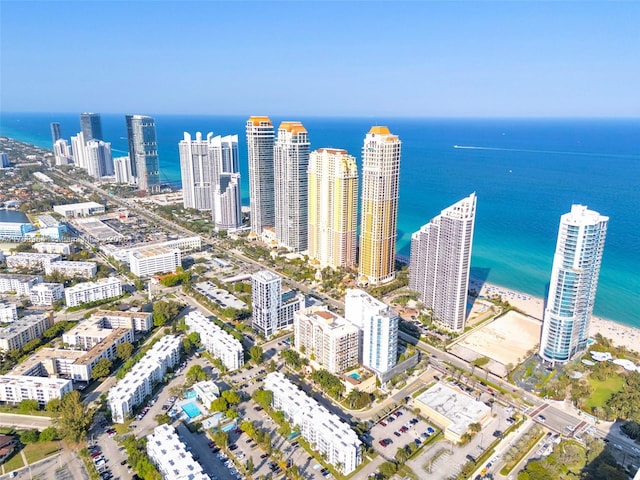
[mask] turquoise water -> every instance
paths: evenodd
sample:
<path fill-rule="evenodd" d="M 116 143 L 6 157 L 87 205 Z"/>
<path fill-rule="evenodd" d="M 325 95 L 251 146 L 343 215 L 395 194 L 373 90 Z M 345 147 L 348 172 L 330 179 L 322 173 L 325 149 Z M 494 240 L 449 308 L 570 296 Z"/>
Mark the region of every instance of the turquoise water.
<path fill-rule="evenodd" d="M 360 376 L 359 374 L 354 372 L 354 373 L 349 374 L 349 378 L 350 377 L 356 380 L 360 380 Z"/>
<path fill-rule="evenodd" d="M 184 396 L 188 399 L 192 399 L 197 397 L 197 393 L 196 392 L 192 390 L 189 390 L 185 392 Z"/>
<path fill-rule="evenodd" d="M 472 275 L 503 286 L 544 298 L 549 280 L 560 215 L 569 211 L 572 203 L 582 203 L 610 218 L 594 314 L 634 326 L 640 326 L 640 238 L 637 234 L 640 196 L 640 119 L 612 120 L 442 119 L 273 117 L 276 126 L 281 120 L 302 120 L 308 130 L 313 149 L 323 147 L 345 148 L 359 160 L 363 137 L 372 124 L 387 124 L 403 143 L 402 150 L 398 228 L 398 252 L 408 257 L 411 234 L 449 205 L 475 191 L 478 197 L 477 215 L 472 258 Z M 243 203 L 248 204 L 248 181 L 244 125 L 249 114 L 235 117 L 156 115 L 162 181 L 175 182 L 180 178 L 178 146 L 184 132 L 212 131 L 216 134 L 239 134 Z M 50 149 L 49 122 L 61 121 L 64 139 L 80 130 L 78 114 L 3 114 L 0 118 L 0 133 Z M 102 116 L 104 137 L 111 142 L 115 155 L 126 155 L 127 145 L 124 115 Z"/>
<path fill-rule="evenodd" d="M 190 402 L 192 403 L 187 403 L 182 405 L 181 408 L 190 419 L 192 419 L 201 415 L 201 411 L 200 410 L 194 402 Z"/>

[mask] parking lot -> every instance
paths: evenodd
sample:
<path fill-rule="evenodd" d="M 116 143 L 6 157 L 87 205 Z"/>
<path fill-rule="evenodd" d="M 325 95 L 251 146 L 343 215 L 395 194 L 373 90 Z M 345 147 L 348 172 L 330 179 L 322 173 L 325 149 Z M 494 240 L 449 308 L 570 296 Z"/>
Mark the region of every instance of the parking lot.
<path fill-rule="evenodd" d="M 436 429 L 405 408 L 401 408 L 378 422 L 371 430 L 372 444 L 373 448 L 386 458 L 391 459 L 394 457 L 398 449 L 413 443 L 418 447 L 424 444 L 429 437 L 437 433 Z"/>

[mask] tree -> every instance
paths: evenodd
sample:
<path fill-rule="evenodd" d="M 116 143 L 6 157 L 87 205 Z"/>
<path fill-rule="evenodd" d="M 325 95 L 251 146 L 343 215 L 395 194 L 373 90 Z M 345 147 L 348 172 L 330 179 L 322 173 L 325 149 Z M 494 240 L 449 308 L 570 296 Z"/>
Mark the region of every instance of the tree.
<path fill-rule="evenodd" d="M 483 426 L 479 423 L 472 423 L 470 424 L 469 425 L 469 430 L 474 433 L 477 433 L 481 431 L 482 427 Z"/>
<path fill-rule="evenodd" d="M 264 354 L 262 347 L 256 345 L 250 348 L 249 352 L 251 359 L 256 365 L 261 363 L 263 359 L 263 352 Z"/>
<path fill-rule="evenodd" d="M 20 440 L 23 444 L 34 443 L 38 442 L 39 438 L 39 434 L 37 430 L 27 430 L 22 432 L 21 431 L 20 436 L 19 435 Z"/>
<path fill-rule="evenodd" d="M 221 395 L 228 403 L 228 404 L 233 405 L 239 404 L 241 401 L 240 395 L 234 390 L 224 390 Z"/>
<path fill-rule="evenodd" d="M 268 390 L 255 390 L 252 395 L 252 399 L 262 407 L 265 408 L 269 407 L 271 405 L 273 398 L 273 393 Z"/>
<path fill-rule="evenodd" d="M 121 360 L 125 360 L 131 357 L 134 349 L 133 345 L 129 342 L 123 342 L 118 344 L 116 348 L 116 356 Z"/>
<path fill-rule="evenodd" d="M 380 465 L 379 470 L 382 475 L 386 478 L 390 478 L 396 473 L 397 469 L 397 465 L 393 462 L 387 461 Z"/>
<path fill-rule="evenodd" d="M 58 398 L 53 398 L 46 404 L 45 409 L 48 412 L 55 413 L 59 411 L 61 404 L 61 400 Z"/>
<path fill-rule="evenodd" d="M 228 408 L 225 413 L 225 417 L 231 419 L 235 419 L 239 417 L 239 413 L 235 410 L 231 408 Z"/>
<path fill-rule="evenodd" d="M 409 456 L 409 452 L 403 447 L 399 447 L 396 453 L 395 458 L 400 464 L 402 464 L 407 460 Z"/>
<path fill-rule="evenodd" d="M 38 439 L 40 442 L 44 442 L 56 440 L 58 438 L 58 434 L 57 430 L 53 427 L 46 427 L 39 435 L 39 439 Z"/>
<path fill-rule="evenodd" d="M 101 379 L 105 378 L 110 375 L 112 364 L 111 360 L 105 358 L 101 358 L 103 359 L 98 360 L 92 370 L 91 379 Z"/>
<path fill-rule="evenodd" d="M 187 383 L 192 384 L 197 382 L 207 380 L 207 375 L 203 368 L 199 365 L 194 365 L 190 367 L 185 376 Z"/>
<path fill-rule="evenodd" d="M 66 394 L 62 397 L 58 411 L 58 415 L 54 418 L 54 423 L 62 439 L 71 443 L 79 443 L 84 437 L 92 421 L 92 412 L 90 413 L 85 405 L 81 401 L 79 392 L 75 390 Z"/>
<path fill-rule="evenodd" d="M 228 446 L 228 442 L 229 436 L 227 432 L 219 431 L 217 431 L 212 434 L 212 440 L 220 447 L 224 449 Z"/>
<path fill-rule="evenodd" d="M 249 456 L 246 462 L 245 467 L 248 474 L 250 475 L 253 473 L 254 469 L 254 465 L 253 458 L 250 456 Z"/>
<path fill-rule="evenodd" d="M 158 424 L 159 425 L 163 424 L 167 424 L 171 422 L 171 417 L 166 413 L 161 413 L 157 415 L 156 415 L 155 419 Z"/>
<path fill-rule="evenodd" d="M 21 413 L 25 413 L 26 414 L 35 411 L 39 410 L 39 404 L 37 400 L 25 399 L 20 402 L 18 408 Z"/>
<path fill-rule="evenodd" d="M 212 411 L 221 411 L 219 412 L 226 411 L 228 408 L 228 402 L 222 397 L 221 397 L 211 402 L 210 409 Z"/>
<path fill-rule="evenodd" d="M 268 369 L 269 372 L 275 372 L 277 368 L 275 361 L 272 359 L 269 364 Z"/>

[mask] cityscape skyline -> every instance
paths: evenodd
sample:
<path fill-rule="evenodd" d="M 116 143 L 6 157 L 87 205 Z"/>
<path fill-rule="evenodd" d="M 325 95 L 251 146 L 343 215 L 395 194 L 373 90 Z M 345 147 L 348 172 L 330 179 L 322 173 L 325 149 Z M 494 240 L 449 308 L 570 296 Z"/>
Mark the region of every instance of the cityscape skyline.
<path fill-rule="evenodd" d="M 0 22 L 2 87 L 0 99 L 3 111 L 142 111 L 154 113 L 193 113 L 246 114 L 255 110 L 289 115 L 499 117 L 638 116 L 640 97 L 635 87 L 640 81 L 640 64 L 637 51 L 640 5 L 635 2 L 406 2 L 399 5 L 386 2 L 291 2 L 286 9 L 274 9 L 272 2 L 161 2 L 148 9 L 149 2 L 89 2 L 80 9 L 72 2 L 3 2 Z M 199 33 L 209 28 L 208 19 L 215 15 L 228 19 L 206 38 L 220 47 L 218 63 L 232 65 L 233 75 L 206 74 L 213 68 L 202 64 L 200 52 L 208 46 Z M 255 50 L 278 52 L 295 37 L 295 49 L 306 53 L 295 58 L 296 68 L 285 71 L 280 65 L 293 60 L 293 49 L 282 53 L 277 62 L 269 55 L 258 55 Z M 72 57 L 75 71 L 92 70 L 91 82 L 81 75 L 69 76 L 64 58 Z M 177 24 L 192 25 L 178 39 L 163 35 Z M 318 65 L 329 65 L 340 73 L 339 78 L 317 75 Z M 89 37 L 83 34 L 87 18 L 100 18 Z M 320 42 L 314 32 L 329 24 L 336 35 L 325 35 Z M 125 33 L 135 30 L 146 42 L 130 43 Z M 33 64 L 48 74 L 45 78 L 32 75 Z M 78 52 L 77 39 L 82 36 L 84 48 Z M 381 84 L 391 95 L 378 95 Z M 145 69 L 138 68 L 139 58 L 145 58 Z M 385 68 L 379 68 L 378 58 L 385 58 Z M 257 71 L 260 77 L 260 88 L 255 88 Z"/>

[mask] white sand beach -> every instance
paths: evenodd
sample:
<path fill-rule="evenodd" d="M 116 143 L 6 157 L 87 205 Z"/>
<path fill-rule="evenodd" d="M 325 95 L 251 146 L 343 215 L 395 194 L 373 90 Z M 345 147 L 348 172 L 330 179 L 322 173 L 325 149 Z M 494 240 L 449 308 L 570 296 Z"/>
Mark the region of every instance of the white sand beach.
<path fill-rule="evenodd" d="M 620 346 L 624 346 L 630 350 L 640 351 L 640 329 L 620 324 L 613 321 L 593 316 L 591 321 L 590 330 L 590 334 L 592 337 L 599 333 L 603 336 L 612 340 L 615 345 Z M 490 296 L 498 294 L 512 305 L 528 315 L 541 320 L 543 319 L 544 303 L 543 299 L 503 287 L 488 283 L 484 283 L 480 292 L 480 296 Z M 470 289 L 477 288 L 480 284 L 473 280 L 470 283 Z"/>

